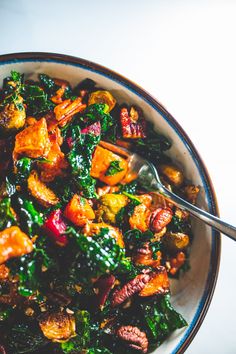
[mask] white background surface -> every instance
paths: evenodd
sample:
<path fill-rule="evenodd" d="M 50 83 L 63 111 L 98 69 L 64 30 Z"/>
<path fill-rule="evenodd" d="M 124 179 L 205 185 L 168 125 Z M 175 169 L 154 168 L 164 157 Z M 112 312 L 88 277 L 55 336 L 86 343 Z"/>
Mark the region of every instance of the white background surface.
<path fill-rule="evenodd" d="M 142 86 L 161 101 L 183 127 L 190 137 L 207 165 L 217 193 L 222 218 L 236 225 L 236 192 L 235 188 L 236 166 L 236 32 L 236 1 L 223 0 L 219 1 L 187 0 L 183 1 L 159 0 L 98 0 L 73 0 L 60 1 L 40 0 L 0 0 L 0 54 L 24 51 L 47 51 L 70 54 L 100 63 L 126 76 Z M 221 268 L 215 294 L 205 321 L 187 352 L 189 354 L 236 354 L 236 243 L 223 236 Z"/>

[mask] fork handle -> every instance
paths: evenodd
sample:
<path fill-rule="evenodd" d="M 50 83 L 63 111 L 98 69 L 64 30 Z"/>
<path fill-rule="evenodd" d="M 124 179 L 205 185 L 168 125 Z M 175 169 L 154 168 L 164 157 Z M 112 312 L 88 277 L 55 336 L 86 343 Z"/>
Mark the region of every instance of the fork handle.
<path fill-rule="evenodd" d="M 219 218 L 207 212 L 188 202 L 169 190 L 163 186 L 162 185 L 160 189 L 162 195 L 179 206 L 181 208 L 189 212 L 190 214 L 206 223 L 227 236 L 236 241 L 236 227 L 233 226 L 225 222 Z"/>

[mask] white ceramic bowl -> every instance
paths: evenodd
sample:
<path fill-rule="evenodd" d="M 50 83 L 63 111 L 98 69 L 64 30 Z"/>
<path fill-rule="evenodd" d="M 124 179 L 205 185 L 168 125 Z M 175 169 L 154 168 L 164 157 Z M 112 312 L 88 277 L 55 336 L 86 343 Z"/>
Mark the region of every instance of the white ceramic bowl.
<path fill-rule="evenodd" d="M 67 80 L 73 85 L 88 77 L 96 81 L 98 85 L 111 91 L 120 103 L 124 102 L 140 106 L 143 110 L 146 119 L 153 122 L 156 130 L 167 136 L 172 142 L 172 147 L 168 153 L 183 169 L 187 178 L 195 184 L 200 186 L 200 195 L 198 201 L 199 206 L 217 215 L 217 205 L 213 187 L 206 169 L 196 149 L 184 131 L 176 121 L 161 104 L 141 88 L 132 82 L 108 69 L 85 60 L 64 55 L 45 53 L 20 53 L 0 56 L 0 83 L 13 69 L 26 74 L 26 78 L 37 78 L 37 73 L 45 73 L 52 76 Z M 173 281 L 171 285 L 172 295 L 172 303 L 188 322 L 189 326 L 182 330 L 175 331 L 154 353 L 183 353 L 197 332 L 205 316 L 213 294 L 218 272 L 220 257 L 220 234 L 209 227 L 200 222 L 193 220 L 194 241 L 192 246 L 190 259 L 191 269 L 179 280 Z"/>

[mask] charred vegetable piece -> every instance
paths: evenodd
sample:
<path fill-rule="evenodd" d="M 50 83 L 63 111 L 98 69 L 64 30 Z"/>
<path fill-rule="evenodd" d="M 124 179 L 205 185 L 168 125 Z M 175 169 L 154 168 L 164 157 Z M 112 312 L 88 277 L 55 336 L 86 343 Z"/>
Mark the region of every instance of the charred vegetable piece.
<path fill-rule="evenodd" d="M 115 277 L 112 275 L 103 275 L 98 279 L 94 285 L 96 296 L 95 300 L 97 304 L 98 307 L 102 310 L 109 295 L 111 291 L 115 284 Z"/>
<path fill-rule="evenodd" d="M 12 226 L 0 232 L 0 264 L 2 264 L 8 260 L 8 259 L 21 256 L 29 253 L 32 252 L 33 248 L 33 244 L 29 237 L 24 233 L 20 230 L 20 228 L 16 226 Z"/>
<path fill-rule="evenodd" d="M 45 157 L 50 149 L 50 141 L 48 136 L 47 125 L 45 118 L 43 118 L 33 125 L 26 128 L 15 136 L 15 145 L 13 153 L 13 156 L 16 158 L 21 155 L 24 155 L 32 158 Z"/>
<path fill-rule="evenodd" d="M 146 138 L 146 124 L 145 120 L 141 117 L 140 116 L 140 112 L 139 112 L 133 107 L 132 106 L 128 112 L 128 108 L 122 108 L 120 114 L 120 118 L 122 130 L 122 134 L 123 138 L 132 138 L 130 139 Z"/>
<path fill-rule="evenodd" d="M 76 194 L 75 194 L 68 204 L 67 204 L 64 212 L 64 216 L 77 226 L 82 227 L 90 220 L 93 220 L 95 217 L 94 211 L 86 199 Z"/>
<path fill-rule="evenodd" d="M 126 206 L 128 203 L 128 197 L 122 194 L 116 194 L 108 193 L 102 196 L 101 196 L 99 200 L 99 204 L 97 212 L 97 217 L 98 221 L 102 222 L 103 221 L 109 223 L 115 224 L 116 222 L 116 216 L 122 208 Z"/>
<path fill-rule="evenodd" d="M 175 232 L 167 232 L 163 239 L 163 242 L 165 246 L 168 250 L 172 252 L 176 252 L 182 250 L 184 250 L 189 244 L 189 236 L 186 234 L 179 232 L 173 233 Z"/>
<path fill-rule="evenodd" d="M 6 133 L 10 133 L 15 131 L 18 130 L 23 127 L 25 123 L 26 115 L 25 109 L 23 105 L 23 98 L 19 95 L 13 95 L 15 96 L 11 96 L 13 103 L 7 103 L 3 109 L 0 113 L 0 132 Z"/>
<path fill-rule="evenodd" d="M 88 104 L 88 105 L 97 104 L 97 103 L 101 104 L 106 104 L 108 108 L 107 107 L 107 112 L 110 112 L 114 107 L 116 103 L 116 101 L 114 97 L 112 96 L 110 92 L 103 90 L 98 91 L 93 92 L 89 95 Z"/>
<path fill-rule="evenodd" d="M 158 294 L 165 294 L 169 292 L 169 281 L 167 273 L 166 268 L 162 266 L 160 266 L 156 269 L 155 273 L 151 274 L 149 282 L 147 283 L 139 293 L 139 296 L 143 297 L 152 296 Z"/>
<path fill-rule="evenodd" d="M 98 146 L 95 151 L 92 161 L 91 176 L 95 178 L 99 179 L 103 182 L 109 185 L 114 185 L 118 183 L 123 179 L 127 172 L 128 166 L 127 161 L 118 155 L 117 155 L 110 151 L 99 146 Z M 119 165 L 119 169 L 115 173 L 111 175 L 107 174 L 111 165 L 114 161 L 118 161 Z"/>
<path fill-rule="evenodd" d="M 196 204 L 197 197 L 199 193 L 200 189 L 198 186 L 190 185 L 189 185 L 184 188 L 184 192 L 186 196 L 188 201 L 193 204 Z"/>
<path fill-rule="evenodd" d="M 90 236 L 97 235 L 100 233 L 101 229 L 107 229 L 108 234 L 114 238 L 119 246 L 122 248 L 124 248 L 124 243 L 123 236 L 120 230 L 116 227 L 114 227 L 108 224 L 102 222 L 100 223 L 90 223 L 86 224 L 82 231 L 85 236 Z"/>
<path fill-rule="evenodd" d="M 46 186 L 39 178 L 38 174 L 34 169 L 30 174 L 30 175 L 27 182 L 28 182 L 28 189 L 31 195 L 36 199 L 38 203 L 45 207 L 49 207 L 55 205 L 59 202 L 59 200 L 53 191 Z"/>
<path fill-rule="evenodd" d="M 184 178 L 182 171 L 176 167 L 172 165 L 168 164 L 164 164 L 159 166 L 160 172 L 167 178 L 170 183 L 176 187 L 180 187 L 182 185 Z"/>
<path fill-rule="evenodd" d="M 68 241 L 67 235 L 65 234 L 67 227 L 67 226 L 63 219 L 62 215 L 62 211 L 59 209 L 52 211 L 44 223 L 43 227 L 47 234 L 54 242 L 60 246 L 64 246 L 67 245 Z"/>
<path fill-rule="evenodd" d="M 55 342 L 58 342 L 70 339 L 76 335 L 75 331 L 76 329 L 75 318 L 70 315 L 66 313 L 60 312 L 56 312 L 58 313 L 47 313 L 43 315 L 39 323 L 41 329 L 45 337 Z"/>

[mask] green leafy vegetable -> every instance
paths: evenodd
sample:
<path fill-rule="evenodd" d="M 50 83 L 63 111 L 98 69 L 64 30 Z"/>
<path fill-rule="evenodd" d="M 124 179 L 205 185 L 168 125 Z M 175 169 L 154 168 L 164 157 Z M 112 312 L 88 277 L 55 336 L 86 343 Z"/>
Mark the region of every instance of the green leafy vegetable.
<path fill-rule="evenodd" d="M 123 171 L 124 169 L 120 167 L 120 161 L 118 160 L 113 160 L 115 161 L 111 161 L 110 165 L 107 170 L 105 174 L 107 176 L 111 176 L 117 174 L 119 172 Z"/>
<path fill-rule="evenodd" d="M 187 326 L 187 323 L 181 315 L 175 311 L 170 303 L 170 295 L 166 295 L 162 297 L 140 305 L 143 315 L 150 333 L 151 340 L 156 343 L 158 340 L 158 344 L 161 344 L 167 336 L 175 330 L 183 327 Z"/>
<path fill-rule="evenodd" d="M 80 118 L 79 116 L 79 121 L 85 125 L 86 126 L 90 125 L 95 122 L 100 121 L 101 125 L 102 136 L 104 136 L 108 131 L 115 123 L 114 120 L 110 114 L 105 112 L 106 105 L 104 104 L 94 104 L 88 106 L 85 111 L 82 112 Z"/>
<path fill-rule="evenodd" d="M 9 198 L 4 198 L 0 203 L 0 231 L 11 226 L 16 224 L 15 218 L 11 210 L 11 199 Z"/>
<path fill-rule="evenodd" d="M 119 187 L 119 192 L 121 193 L 125 192 L 131 194 L 136 194 L 137 190 L 137 184 L 138 186 L 137 180 L 135 180 L 127 184 L 120 184 Z"/>
<path fill-rule="evenodd" d="M 41 214 L 36 209 L 33 204 L 33 202 L 23 197 L 18 195 L 16 199 L 15 203 L 19 211 L 19 214 L 21 219 L 22 225 L 27 233 L 28 234 L 32 236 L 34 235 L 43 224 L 43 218 Z"/>
<path fill-rule="evenodd" d="M 48 344 L 48 340 L 44 337 L 38 326 L 35 322 L 31 322 L 27 323 L 22 323 L 16 324 L 11 328 L 10 332 L 7 337 L 9 346 L 12 351 L 12 353 L 17 354 L 30 353 L 34 351 L 38 350 L 42 348 L 47 344 Z"/>
<path fill-rule="evenodd" d="M 130 264 L 129 260 L 125 256 L 125 250 L 119 247 L 114 237 L 110 235 L 108 228 L 102 228 L 99 234 L 92 237 L 86 237 L 82 235 L 78 235 L 76 239 L 76 244 L 79 250 L 71 268 L 73 273 L 77 275 L 80 279 L 83 278 L 87 279 L 92 277 L 96 277 L 100 275 L 118 270 L 123 271 L 128 271 Z M 78 263 L 80 265 L 78 268 Z"/>
<path fill-rule="evenodd" d="M 72 170 L 73 181 L 78 189 L 83 192 L 84 197 L 91 198 L 96 197 L 95 189 L 95 185 L 96 181 L 90 176 L 91 165 L 92 161 L 92 154 L 95 148 L 100 141 L 100 137 L 92 134 L 81 134 L 79 126 L 75 126 L 71 128 L 71 132 L 73 141 L 73 145 L 71 150 L 68 155 L 68 160 L 71 166 Z"/>
<path fill-rule="evenodd" d="M 81 350 L 86 348 L 89 344 L 90 340 L 90 315 L 88 311 L 82 310 L 78 310 L 75 315 L 76 323 L 76 331 L 77 335 L 73 338 L 66 342 L 62 343 L 61 344 L 61 348 L 64 354 L 73 354 L 81 352 Z"/>
<path fill-rule="evenodd" d="M 46 113 L 49 111 L 53 110 L 53 109 L 55 105 L 48 99 L 48 95 L 47 94 L 43 89 L 36 85 L 24 84 L 26 85 L 23 85 L 20 92 L 27 106 L 27 111 L 28 115 L 38 116 Z"/>
<path fill-rule="evenodd" d="M 29 176 L 29 175 L 31 171 L 32 165 L 32 161 L 31 159 L 27 157 L 24 157 L 22 158 L 16 162 L 17 173 L 16 176 L 16 182 L 19 183 L 25 182 Z"/>
<path fill-rule="evenodd" d="M 39 74 L 39 80 L 40 84 L 47 94 L 52 95 L 58 90 L 59 86 L 55 84 L 55 81 L 49 76 L 45 74 Z"/>

